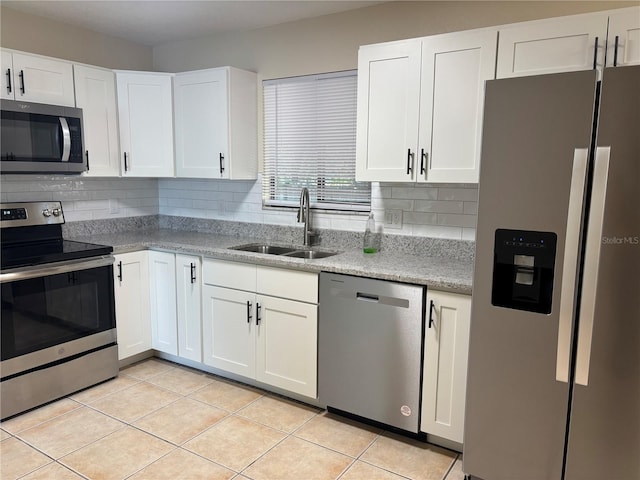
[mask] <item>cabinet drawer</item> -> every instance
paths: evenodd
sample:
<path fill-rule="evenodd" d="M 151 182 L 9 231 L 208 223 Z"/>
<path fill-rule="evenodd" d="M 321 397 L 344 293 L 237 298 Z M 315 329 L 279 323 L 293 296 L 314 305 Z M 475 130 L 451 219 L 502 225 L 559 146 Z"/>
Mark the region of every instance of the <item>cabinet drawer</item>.
<path fill-rule="evenodd" d="M 257 291 L 261 294 L 296 300 L 309 303 L 318 303 L 318 276 L 316 273 L 296 271 L 278 268 L 259 266 L 257 268 Z"/>
<path fill-rule="evenodd" d="M 256 288 L 256 266 L 251 264 L 210 259 L 205 259 L 203 263 L 203 280 L 204 284 L 220 286 L 235 289 L 255 292 Z"/>

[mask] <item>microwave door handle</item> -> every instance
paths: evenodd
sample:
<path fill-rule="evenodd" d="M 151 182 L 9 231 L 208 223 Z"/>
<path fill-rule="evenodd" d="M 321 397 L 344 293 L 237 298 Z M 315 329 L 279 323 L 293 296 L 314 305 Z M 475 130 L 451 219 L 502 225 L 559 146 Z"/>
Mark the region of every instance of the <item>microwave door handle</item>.
<path fill-rule="evenodd" d="M 62 131 L 63 147 L 62 151 L 62 155 L 61 162 L 68 162 L 69 160 L 71 148 L 71 138 L 70 131 L 67 120 L 63 117 L 59 117 L 60 124 Z"/>

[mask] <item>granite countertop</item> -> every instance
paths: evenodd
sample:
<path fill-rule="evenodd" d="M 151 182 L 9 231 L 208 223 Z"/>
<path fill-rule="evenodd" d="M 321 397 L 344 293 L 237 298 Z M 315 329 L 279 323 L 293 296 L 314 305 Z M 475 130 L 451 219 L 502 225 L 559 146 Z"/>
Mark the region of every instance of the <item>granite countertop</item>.
<path fill-rule="evenodd" d="M 242 237 L 159 228 L 126 232 L 98 234 L 68 237 L 74 240 L 113 246 L 115 254 L 144 249 L 166 250 L 223 259 L 315 272 L 324 271 L 424 285 L 435 289 L 467 294 L 471 294 L 473 262 L 469 260 L 394 252 L 384 250 L 375 254 L 364 254 L 359 248 L 335 249 L 323 246 L 317 249 L 339 251 L 341 252 L 331 257 L 309 260 L 282 256 L 230 250 L 229 247 L 252 243 L 259 243 L 261 239 L 254 237 Z"/>

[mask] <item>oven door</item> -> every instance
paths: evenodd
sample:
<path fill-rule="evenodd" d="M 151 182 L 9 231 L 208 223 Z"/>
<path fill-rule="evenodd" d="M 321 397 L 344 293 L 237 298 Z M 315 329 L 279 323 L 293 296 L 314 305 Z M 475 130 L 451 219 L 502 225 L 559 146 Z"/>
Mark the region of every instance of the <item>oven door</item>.
<path fill-rule="evenodd" d="M 116 343 L 114 289 L 112 264 L 115 259 L 111 255 L 100 257 L 14 270 L 0 274 L 1 290 L 1 375 L 3 380 L 26 371 L 76 356 Z"/>

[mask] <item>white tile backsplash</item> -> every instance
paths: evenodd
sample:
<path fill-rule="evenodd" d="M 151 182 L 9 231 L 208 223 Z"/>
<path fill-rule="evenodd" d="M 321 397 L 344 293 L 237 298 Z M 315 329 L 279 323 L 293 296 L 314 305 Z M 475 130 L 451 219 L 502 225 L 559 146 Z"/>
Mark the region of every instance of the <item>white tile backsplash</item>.
<path fill-rule="evenodd" d="M 2 202 L 61 200 L 67 221 L 93 220 L 158 214 L 281 225 L 295 225 L 296 211 L 287 209 L 263 209 L 261 179 L 254 181 L 238 181 L 195 179 L 163 179 L 95 178 L 46 175 L 1 175 L 0 180 L 0 198 Z M 378 223 L 383 221 L 385 208 L 403 210 L 403 226 L 397 229 L 386 228 L 386 233 L 395 234 L 473 240 L 475 236 L 478 190 L 475 184 L 456 185 L 376 183 L 372 183 L 372 210 Z M 364 231 L 367 214 L 358 214 L 317 212 L 313 216 L 314 228 L 354 231 Z"/>
<path fill-rule="evenodd" d="M 159 208 L 157 179 L 97 178 L 48 175 L 1 175 L 0 180 L 0 198 L 2 202 L 41 201 L 62 201 L 65 218 L 67 222 L 151 215 L 159 214 Z"/>

